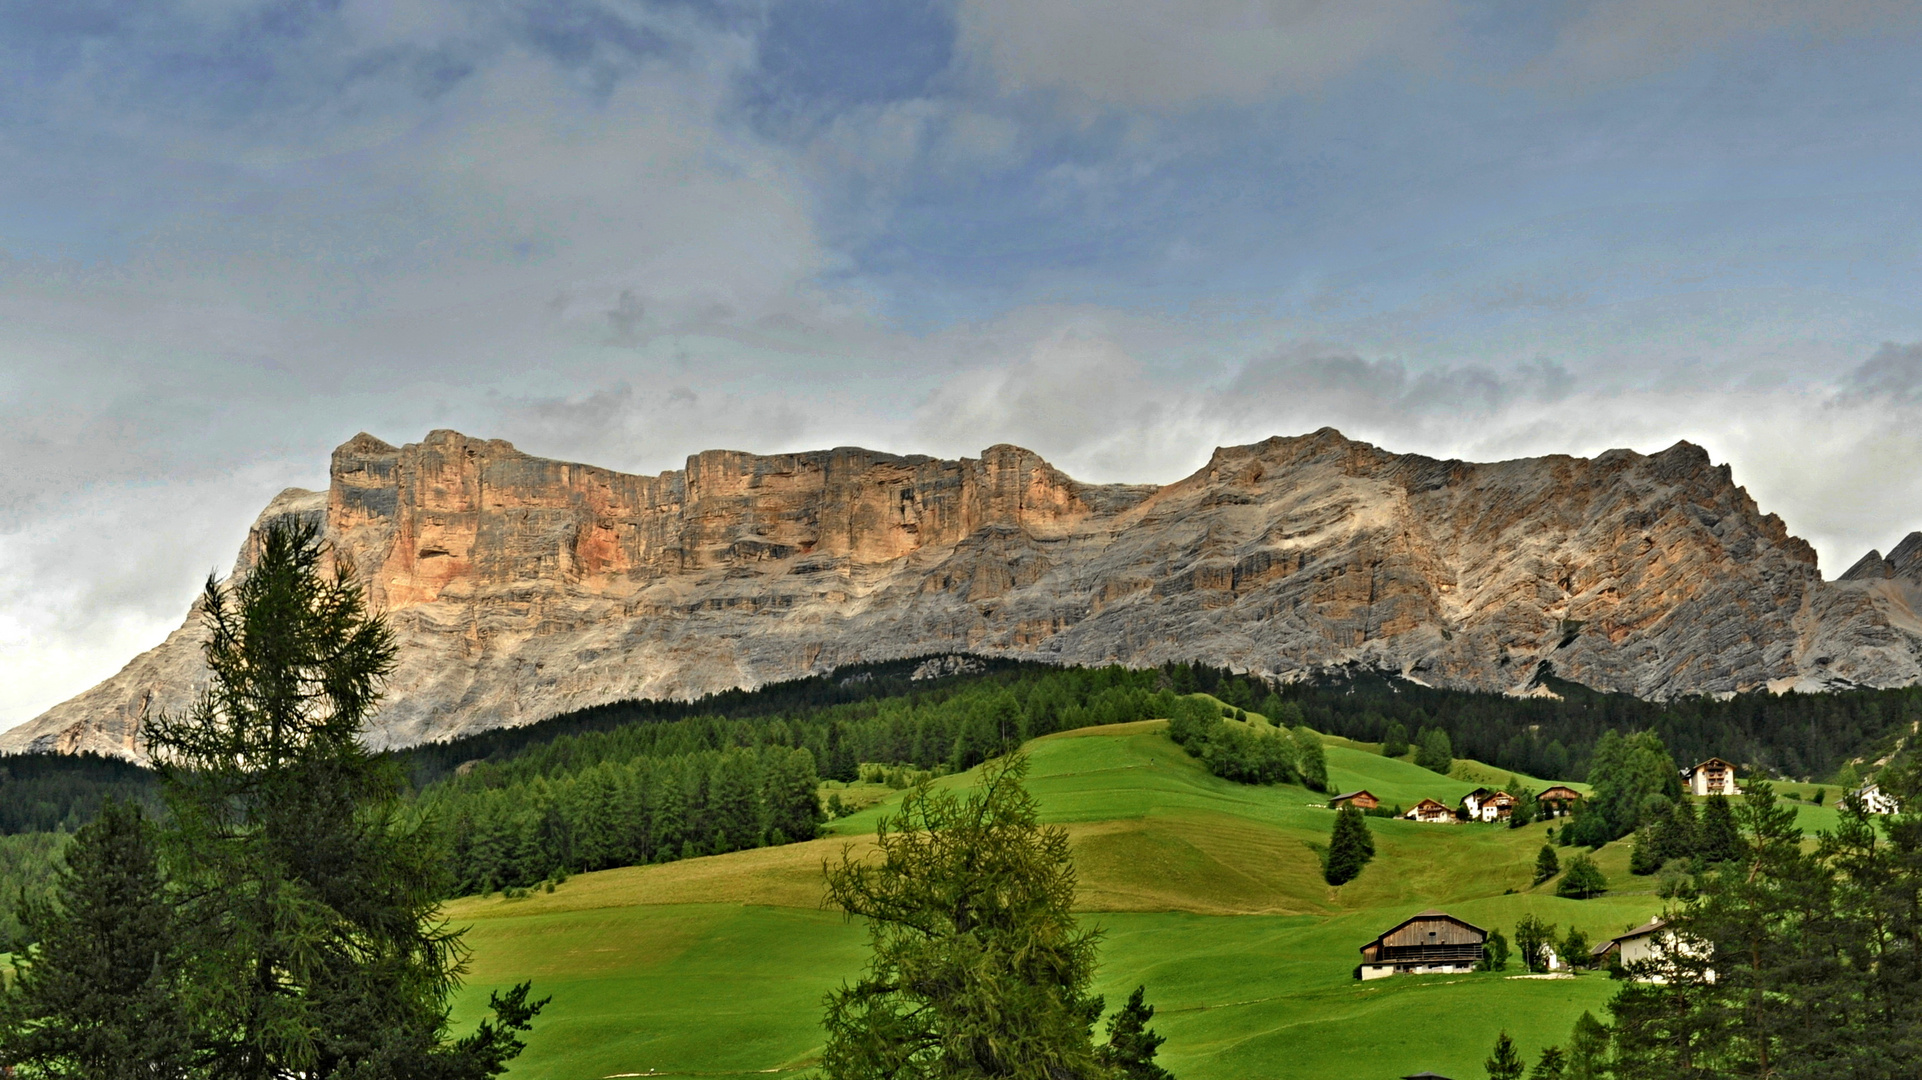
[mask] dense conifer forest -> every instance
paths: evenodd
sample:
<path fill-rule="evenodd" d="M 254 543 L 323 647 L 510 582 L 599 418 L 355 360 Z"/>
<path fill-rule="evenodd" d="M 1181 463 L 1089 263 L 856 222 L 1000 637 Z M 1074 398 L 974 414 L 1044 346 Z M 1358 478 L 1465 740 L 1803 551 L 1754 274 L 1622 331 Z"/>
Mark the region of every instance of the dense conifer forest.
<path fill-rule="evenodd" d="M 440 832 L 458 892 L 530 887 L 566 874 L 800 840 L 814 836 L 824 813 L 816 794 L 822 779 L 853 781 L 865 764 L 937 772 L 965 770 L 1026 739 L 1060 730 L 1175 715 L 1174 701 L 1198 691 L 1280 722 L 1367 741 L 1447 742 L 1454 755 L 1543 778 L 1584 779 L 1606 734 L 1653 731 L 1678 762 L 1720 755 L 1750 774 L 1850 781 L 1858 771 L 1852 760 L 1884 757 L 1922 722 L 1922 689 L 1684 699 L 1659 703 L 1597 692 L 1547 676 L 1541 682 L 1559 696 L 1523 698 L 1439 689 L 1372 673 L 1339 674 L 1317 681 L 1278 685 L 1201 663 L 1169 664 L 1157 669 L 1083 669 L 977 657 L 931 667 L 918 658 L 857 666 L 818 676 L 684 702 L 636 701 L 599 706 L 538 723 L 405 750 L 391 755 Z M 17 930 L 10 911 L 20 887 L 39 888 L 47 856 L 110 795 L 155 807 L 159 785 L 152 772 L 115 759 L 40 755 L 0 758 L 0 930 Z M 1316 780 L 1293 740 L 1238 739 L 1238 729 L 1211 724 L 1189 747 L 1220 775 L 1255 782 Z"/>

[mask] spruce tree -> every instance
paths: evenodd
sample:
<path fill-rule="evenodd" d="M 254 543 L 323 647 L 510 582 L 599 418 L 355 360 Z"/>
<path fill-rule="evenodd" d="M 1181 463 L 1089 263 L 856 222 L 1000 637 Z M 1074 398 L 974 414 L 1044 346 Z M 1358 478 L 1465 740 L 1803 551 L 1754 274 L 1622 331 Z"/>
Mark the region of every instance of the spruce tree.
<path fill-rule="evenodd" d="M 1704 800 L 1698 831 L 1697 853 L 1708 863 L 1718 863 L 1734 858 L 1740 847 L 1740 838 L 1729 796 L 1711 796 Z"/>
<path fill-rule="evenodd" d="M 1154 1014 L 1154 1007 L 1144 1003 L 1145 986 L 1138 986 L 1121 1009 L 1108 1021 L 1108 1042 L 1097 1049 L 1097 1059 L 1111 1070 L 1115 1080 L 1174 1080 L 1173 1075 L 1154 1061 L 1158 1048 L 1167 1040 L 1146 1026 Z"/>
<path fill-rule="evenodd" d="M 1559 1046 L 1551 1046 L 1544 1049 L 1536 1064 L 1529 1074 L 1530 1080 L 1563 1080 L 1566 1068 L 1566 1056 Z"/>
<path fill-rule="evenodd" d="M 827 995 L 822 1069 L 829 1080 L 867 1080 L 880 1077 L 1011 1077 L 1056 1080 L 1098 1080 L 1109 1073 L 1096 1054 L 1091 1031 L 1103 1002 L 1091 992 L 1098 933 L 1081 930 L 1072 914 L 1075 878 L 1066 832 L 1039 824 L 1036 803 L 1023 786 L 1028 762 L 1019 754 L 989 763 L 976 790 L 963 798 L 923 782 L 905 797 L 898 812 L 882 821 L 877 831 L 878 863 L 849 851 L 825 869 L 830 899 L 868 924 L 871 955 L 867 970 L 854 982 Z"/>
<path fill-rule="evenodd" d="M 1361 811 L 1349 803 L 1338 810 L 1334 822 L 1324 867 L 1324 877 L 1328 884 L 1338 886 L 1354 879 L 1372 857 L 1374 850 L 1372 835 Z"/>
<path fill-rule="evenodd" d="M 367 614 L 360 589 L 344 564 L 325 572 L 329 556 L 312 525 L 270 527 L 257 543 L 255 563 L 231 589 L 209 579 L 202 601 L 210 684 L 185 716 L 159 716 L 147 728 L 171 817 L 165 844 L 181 897 L 182 1002 L 200 1022 L 195 1052 L 203 1068 L 224 1080 L 268 1080 L 294 1075 L 316 1078 L 480 1078 L 501 1072 L 540 1003 L 528 1003 L 526 984 L 493 999 L 494 1016 L 467 1038 L 448 1044 L 449 1004 L 464 954 L 459 934 L 437 919 L 438 904 L 450 887 L 439 845 L 401 801 L 402 778 L 393 762 L 370 755 L 359 740 L 396 653 L 385 621 Z"/>
<path fill-rule="evenodd" d="M 190 1014 L 180 1005 L 181 954 L 175 913 L 166 892 L 157 850 L 156 831 L 134 804 L 108 800 L 96 820 L 75 834 L 57 870 L 52 902 L 30 902 L 22 914 L 27 929 L 38 938 L 38 944 L 15 958 L 17 973 L 0 1006 L 0 1060 L 28 1068 L 36 1075 L 111 1080 L 162 1080 L 186 1075 L 192 1044 Z"/>
<path fill-rule="evenodd" d="M 1608 1077 L 1611 1036 L 1610 1029 L 1595 1018 L 1591 1012 L 1585 1010 L 1573 1026 L 1565 1057 L 1564 1074 L 1565 1080 L 1604 1080 Z"/>
<path fill-rule="evenodd" d="M 1453 749 L 1448 734 L 1440 728 L 1431 728 L 1423 732 L 1416 753 L 1415 764 L 1445 775 L 1452 769 Z"/>
<path fill-rule="evenodd" d="M 1527 1064 L 1515 1047 L 1513 1041 L 1504 1029 L 1499 1035 L 1490 1058 L 1485 1060 L 1484 1066 L 1489 1080 L 1521 1080 Z"/>
<path fill-rule="evenodd" d="M 1407 754 L 1410 749 L 1407 730 L 1400 722 L 1391 722 L 1387 727 L 1382 746 L 1382 755 L 1397 759 Z"/>
<path fill-rule="evenodd" d="M 1559 860 L 1552 843 L 1545 842 L 1538 855 L 1535 871 L 1534 884 L 1539 885 L 1555 876 L 1560 871 Z"/>

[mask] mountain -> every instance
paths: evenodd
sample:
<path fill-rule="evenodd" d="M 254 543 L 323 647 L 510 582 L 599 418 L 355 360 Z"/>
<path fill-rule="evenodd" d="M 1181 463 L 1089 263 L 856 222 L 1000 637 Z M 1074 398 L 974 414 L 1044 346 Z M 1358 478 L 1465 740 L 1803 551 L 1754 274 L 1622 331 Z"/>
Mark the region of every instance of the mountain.
<path fill-rule="evenodd" d="M 1590 459 L 1554 456 L 1482 464 L 1394 454 L 1329 430 L 1217 450 L 1204 468 L 1170 486 L 1080 484 L 1027 450 L 1002 444 L 960 461 L 850 449 L 766 456 L 716 450 L 689 457 L 685 469 L 644 476 L 534 457 L 503 443 L 440 430 L 400 448 L 363 433 L 335 450 L 326 492 L 285 491 L 265 509 L 255 531 L 287 518 L 316 521 L 391 620 L 401 645 L 400 663 L 370 738 L 379 746 L 411 745 L 630 697 L 689 697 L 864 661 L 950 651 L 1132 665 L 1193 658 L 1288 678 L 1351 664 L 1442 686 L 1542 693 L 1541 673 L 1646 697 L 1850 685 L 1908 685 L 1922 676 L 1922 533 L 1833 583 L 1822 580 L 1813 549 L 1753 501 L 1702 448 L 1683 442 L 1652 456 L 1616 449 Z M 0 737 L 0 748 L 137 754 L 143 712 L 184 708 L 203 678 L 197 611 L 182 628 L 112 678 Z"/>

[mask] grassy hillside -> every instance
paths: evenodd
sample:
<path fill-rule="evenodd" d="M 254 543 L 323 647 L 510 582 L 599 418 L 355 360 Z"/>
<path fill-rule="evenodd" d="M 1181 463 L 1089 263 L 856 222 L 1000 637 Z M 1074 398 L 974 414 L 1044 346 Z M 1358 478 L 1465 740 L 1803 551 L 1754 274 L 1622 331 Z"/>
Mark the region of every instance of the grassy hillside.
<path fill-rule="evenodd" d="M 1552 980 L 1487 974 L 1353 981 L 1358 946 L 1398 920 L 1432 905 L 1506 932 L 1526 911 L 1604 937 L 1644 920 L 1660 907 L 1648 881 L 1627 875 L 1625 844 L 1603 849 L 1599 861 L 1621 891 L 1587 902 L 1562 900 L 1529 882 L 1545 827 L 1441 826 L 1372 819 L 1380 854 L 1358 880 L 1336 890 L 1321 882 L 1315 844 L 1324 843 L 1334 816 L 1305 788 L 1237 786 L 1209 776 L 1167 739 L 1158 721 L 1060 734 L 1033 742 L 1031 785 L 1048 819 L 1066 826 L 1075 841 L 1081 906 L 1106 933 L 1101 988 L 1113 1002 L 1145 981 L 1171 1068 L 1184 1080 L 1270 1075 L 1348 1077 L 1365 1051 L 1368 1074 L 1398 1075 L 1425 1069 L 1474 1076 L 1498 1030 L 1506 1027 L 1528 1051 L 1562 1039 L 1583 1008 L 1599 1009 L 1615 985 L 1598 975 Z M 476 950 L 461 1015 L 474 1020 L 488 991 L 527 977 L 555 999 L 513 1075 L 564 1080 L 620 1074 L 711 1075 L 803 1069 L 820 1047 L 820 996 L 863 964 L 864 933 L 821 905 L 820 863 L 849 843 L 861 845 L 898 792 L 833 826 L 834 837 L 809 843 L 580 876 L 528 900 L 467 899 L 450 906 Z M 1333 783 L 1409 804 L 1426 795 L 1450 801 L 1473 786 L 1331 740 L 1328 751 Z"/>

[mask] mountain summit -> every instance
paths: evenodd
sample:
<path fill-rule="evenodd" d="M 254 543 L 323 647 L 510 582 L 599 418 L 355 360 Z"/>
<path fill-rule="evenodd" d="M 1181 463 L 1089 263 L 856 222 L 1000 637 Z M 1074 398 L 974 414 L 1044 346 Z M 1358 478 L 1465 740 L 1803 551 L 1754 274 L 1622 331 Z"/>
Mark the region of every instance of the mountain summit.
<path fill-rule="evenodd" d="M 333 452 L 328 491 L 281 493 L 254 526 L 297 517 L 317 522 L 394 624 L 402 651 L 371 741 L 393 747 L 536 720 L 584 706 L 636 697 L 686 697 L 818 672 L 837 665 L 939 652 L 975 652 L 1085 663 L 1147 664 L 1192 658 L 1288 678 L 1350 664 L 1444 686 L 1529 693 L 1547 662 L 1560 678 L 1649 697 L 1750 690 L 1910 684 L 1922 676 L 1922 537 L 1912 536 L 1885 559 L 1873 552 L 1838 582 L 1823 581 L 1811 546 L 1790 534 L 1699 447 L 1683 442 L 1652 456 L 1616 449 L 1590 459 L 1554 456 L 1481 464 L 1393 454 L 1329 430 L 1218 450 L 1201 470 L 1169 486 L 1080 484 L 1025 449 L 1001 444 L 959 461 L 846 448 L 797 454 L 698 453 L 681 469 L 646 477 L 526 455 L 507 443 L 441 431 L 399 448 L 362 433 Z M 203 679 L 199 613 L 112 678 L 0 737 L 0 748 L 139 754 L 142 713 L 184 708 Z"/>

